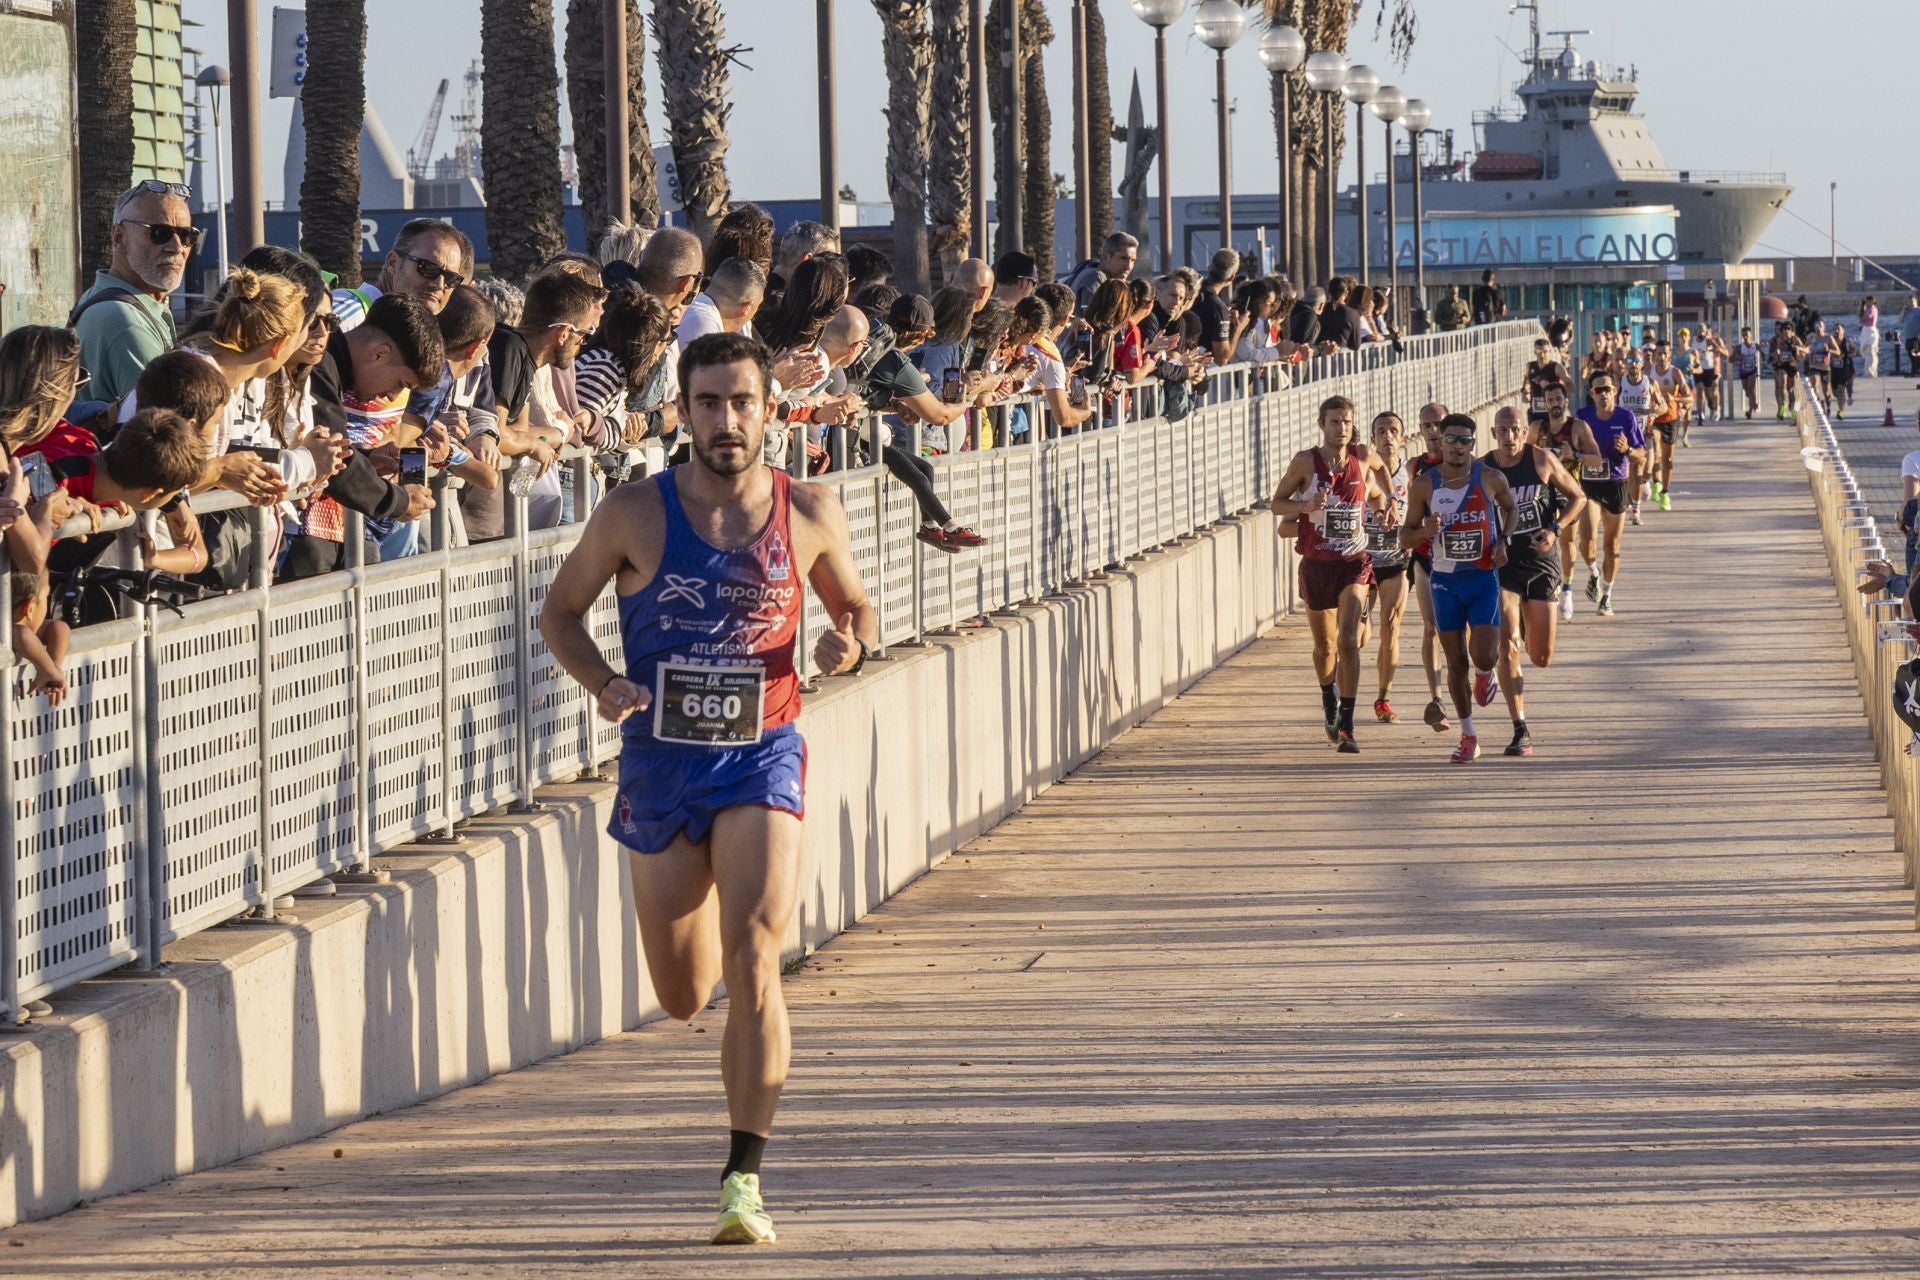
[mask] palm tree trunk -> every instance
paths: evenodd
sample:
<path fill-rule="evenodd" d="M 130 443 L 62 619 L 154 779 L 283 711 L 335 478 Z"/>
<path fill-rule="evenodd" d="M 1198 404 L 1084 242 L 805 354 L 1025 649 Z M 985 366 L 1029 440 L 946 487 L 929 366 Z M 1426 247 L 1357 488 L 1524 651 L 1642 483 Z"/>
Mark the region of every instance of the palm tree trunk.
<path fill-rule="evenodd" d="M 91 285 L 91 271 L 110 265 L 114 201 L 130 186 L 134 156 L 132 71 L 138 36 L 135 0 L 95 0 L 75 8 L 75 46 L 84 53 L 77 59 L 79 162 L 83 289 Z"/>
<path fill-rule="evenodd" d="M 1026 120 L 1024 140 L 1024 238 L 1026 251 L 1035 258 L 1041 280 L 1053 277 L 1055 187 L 1051 153 L 1052 127 L 1046 89 L 1043 50 L 1055 36 L 1042 0 L 1023 0 L 1021 47 L 1024 70 L 1024 109 Z"/>
<path fill-rule="evenodd" d="M 308 73 L 302 88 L 301 107 L 306 133 L 305 165 L 299 194 L 301 247 L 347 288 L 359 283 L 362 275 L 359 197 L 360 189 L 359 142 L 364 114 L 366 21 L 364 0 L 309 0 L 307 7 Z"/>
<path fill-rule="evenodd" d="M 589 246 L 597 241 L 611 221 L 624 220 L 651 227 L 660 221 L 650 136 L 645 115 L 645 31 L 637 0 L 627 0 L 628 142 L 632 200 L 629 210 L 609 210 L 606 204 L 605 97 L 601 0 L 568 0 L 566 46 L 567 85 L 581 201 Z"/>
<path fill-rule="evenodd" d="M 893 216 L 893 258 L 898 287 L 904 292 L 928 293 L 928 242 L 926 220 L 930 105 L 933 59 L 927 0 L 873 0 L 883 24 L 883 56 L 890 94 L 885 112 L 888 123 L 886 174 Z"/>
<path fill-rule="evenodd" d="M 481 128 L 487 199 L 486 219 L 493 274 L 517 285 L 566 247 L 563 221 L 557 74 L 552 0 L 482 0 L 483 103 Z"/>
<path fill-rule="evenodd" d="M 692 228 L 705 242 L 731 207 L 725 157 L 730 145 L 727 129 L 731 108 L 727 98 L 727 64 L 733 51 L 722 46 L 724 34 L 720 0 L 656 0 L 653 24 L 672 148 L 685 211 Z"/>
<path fill-rule="evenodd" d="M 996 231 L 993 250 L 997 256 L 1011 250 L 1015 237 L 1004 213 L 1014 205 L 1015 183 L 1022 181 L 1020 175 L 1009 170 L 1007 161 L 1009 154 L 1010 105 L 1007 101 L 1007 81 L 1000 65 L 1006 51 L 1005 30 L 1007 0 L 990 0 L 985 21 L 987 32 L 987 83 L 988 103 L 993 135 L 992 168 L 993 172 Z M 1022 45 L 1028 37 L 1022 32 Z"/>
<path fill-rule="evenodd" d="M 1113 228 L 1114 198 L 1115 189 L 1112 167 L 1114 123 L 1112 98 L 1110 90 L 1105 27 L 1099 0 L 1084 0 L 1086 32 L 1086 78 L 1088 101 L 1088 135 L 1092 151 L 1089 160 L 1089 191 L 1083 198 L 1088 199 L 1091 218 L 1091 245 L 1095 251 Z"/>
<path fill-rule="evenodd" d="M 932 226 L 929 252 L 941 262 L 941 278 L 947 277 L 965 254 L 971 237 L 972 96 L 980 87 L 972 85 L 968 51 L 971 34 L 968 0 L 931 0 L 931 28 L 933 51 L 932 84 L 937 91 L 930 93 L 928 203 Z"/>

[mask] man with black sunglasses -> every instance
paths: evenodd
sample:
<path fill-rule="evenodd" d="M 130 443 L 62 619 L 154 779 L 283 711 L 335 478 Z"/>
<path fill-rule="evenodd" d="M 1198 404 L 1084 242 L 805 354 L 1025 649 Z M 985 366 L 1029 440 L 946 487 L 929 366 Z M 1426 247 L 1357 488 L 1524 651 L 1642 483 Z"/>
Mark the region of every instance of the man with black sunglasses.
<path fill-rule="evenodd" d="M 133 186 L 115 202 L 110 269 L 97 272 L 93 286 L 81 297 L 67 320 L 81 340 L 81 364 L 93 374 L 88 394 L 97 399 L 114 400 L 132 390 L 147 363 L 175 345 L 176 332 L 166 299 L 181 283 L 200 234 L 193 225 L 184 186 L 149 179 Z"/>
<path fill-rule="evenodd" d="M 435 316 L 445 307 L 455 288 L 469 280 L 473 273 L 473 251 L 470 239 L 450 223 L 440 219 L 416 218 L 403 225 L 385 259 L 377 282 L 333 290 L 335 320 L 344 332 L 356 328 L 374 301 L 385 294 L 395 293 L 416 296 Z"/>

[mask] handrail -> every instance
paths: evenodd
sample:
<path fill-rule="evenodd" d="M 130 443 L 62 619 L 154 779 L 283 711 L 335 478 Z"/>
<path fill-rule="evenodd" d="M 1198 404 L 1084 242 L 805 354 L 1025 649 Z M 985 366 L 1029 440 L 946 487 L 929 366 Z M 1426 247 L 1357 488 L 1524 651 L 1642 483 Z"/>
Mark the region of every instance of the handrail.
<path fill-rule="evenodd" d="M 1886 596 L 1872 599 L 1857 590 L 1869 561 L 1889 558 L 1880 529 L 1823 408 L 1814 396 L 1803 397 L 1796 417 L 1822 534 L 1838 595 L 1850 651 L 1894 824 L 1895 840 L 1903 855 L 1905 886 L 1913 890 L 1920 865 L 1920 770 L 1908 749 L 1915 737 L 1895 713 L 1891 702 L 1894 677 L 1900 667 L 1920 655 L 1920 645 L 1902 616 L 1905 602 Z"/>

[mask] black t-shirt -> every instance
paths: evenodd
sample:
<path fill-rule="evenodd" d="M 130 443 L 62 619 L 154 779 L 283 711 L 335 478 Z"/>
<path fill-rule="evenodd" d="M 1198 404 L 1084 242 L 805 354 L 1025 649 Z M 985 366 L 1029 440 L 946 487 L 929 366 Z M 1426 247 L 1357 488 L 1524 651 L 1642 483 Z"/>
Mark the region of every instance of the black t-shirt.
<path fill-rule="evenodd" d="M 1139 322 L 1138 326 L 1143 348 L 1157 339 L 1166 327 L 1167 317 L 1163 308 L 1156 303 L 1151 312 Z"/>
<path fill-rule="evenodd" d="M 495 402 L 500 423 L 503 427 L 515 421 L 525 408 L 530 397 L 535 364 L 526 340 L 516 329 L 501 326 L 496 328 L 489 344 L 489 365 Z"/>
<path fill-rule="evenodd" d="M 1210 348 L 1216 345 L 1228 343 L 1232 337 L 1231 319 L 1225 299 L 1210 287 L 1204 287 L 1190 313 L 1196 318 L 1200 331 L 1200 343 Z"/>
<path fill-rule="evenodd" d="M 1317 344 L 1321 337 L 1321 327 L 1319 317 L 1311 305 L 1303 301 L 1295 301 L 1287 318 L 1287 339 L 1295 344 L 1311 346 Z"/>
<path fill-rule="evenodd" d="M 1505 311 L 1503 290 L 1497 285 L 1483 284 L 1475 287 L 1472 297 L 1472 309 L 1476 323 L 1487 323 L 1499 318 Z"/>
<path fill-rule="evenodd" d="M 1320 331 L 1318 340 L 1322 342 L 1332 342 L 1351 350 L 1358 350 L 1360 338 L 1360 316 L 1351 306 L 1341 305 L 1331 305 L 1318 316 Z"/>

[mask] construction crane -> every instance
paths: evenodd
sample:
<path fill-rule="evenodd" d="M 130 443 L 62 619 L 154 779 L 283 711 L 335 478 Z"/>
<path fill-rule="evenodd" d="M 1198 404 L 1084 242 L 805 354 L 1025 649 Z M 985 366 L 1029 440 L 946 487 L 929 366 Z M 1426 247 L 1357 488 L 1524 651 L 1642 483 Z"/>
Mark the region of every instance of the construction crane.
<path fill-rule="evenodd" d="M 426 180 L 429 175 L 428 171 L 432 163 L 432 150 L 437 134 L 450 84 L 449 79 L 443 78 L 440 82 L 425 119 L 407 156 L 407 170 L 415 180 Z"/>

